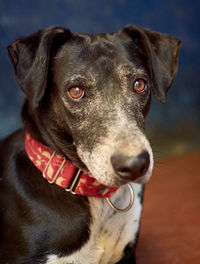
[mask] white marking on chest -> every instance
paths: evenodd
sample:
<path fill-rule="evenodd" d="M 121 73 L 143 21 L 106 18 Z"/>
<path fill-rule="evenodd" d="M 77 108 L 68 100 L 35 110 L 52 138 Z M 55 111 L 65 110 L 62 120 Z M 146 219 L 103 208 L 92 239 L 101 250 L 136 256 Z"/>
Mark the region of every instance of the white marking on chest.
<path fill-rule="evenodd" d="M 135 195 L 135 200 L 134 205 L 131 210 L 126 213 L 114 213 L 113 209 L 111 209 L 104 199 L 93 198 L 89 198 L 91 206 L 92 222 L 90 229 L 91 231 L 90 237 L 88 241 L 82 248 L 71 255 L 64 257 L 60 257 L 53 255 L 48 256 L 48 260 L 46 264 L 113 264 L 117 262 L 122 258 L 124 249 L 128 243 L 134 241 L 138 230 L 142 207 L 138 195 L 142 189 L 142 185 L 137 184 L 133 184 Z M 116 206 L 122 208 L 126 207 L 129 202 L 129 193 L 126 187 L 122 187 L 113 195 L 112 200 Z"/>

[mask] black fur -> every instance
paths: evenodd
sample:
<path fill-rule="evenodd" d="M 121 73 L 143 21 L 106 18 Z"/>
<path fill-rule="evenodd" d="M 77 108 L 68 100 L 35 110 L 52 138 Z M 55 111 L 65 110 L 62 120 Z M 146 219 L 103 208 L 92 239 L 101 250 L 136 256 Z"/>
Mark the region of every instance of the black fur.
<path fill-rule="evenodd" d="M 89 237 L 90 213 L 87 198 L 78 196 L 71 195 L 59 187 L 50 185 L 41 177 L 39 172 L 30 161 L 24 150 L 24 131 L 18 131 L 6 139 L 1 147 L 0 162 L 2 169 L 0 191 L 1 195 L 0 204 L 0 221 L 1 225 L 0 248 L 0 263 L 35 263 L 39 262 L 41 256 L 45 256 L 49 253 L 61 254 L 69 254 L 79 248 L 86 242 Z"/>

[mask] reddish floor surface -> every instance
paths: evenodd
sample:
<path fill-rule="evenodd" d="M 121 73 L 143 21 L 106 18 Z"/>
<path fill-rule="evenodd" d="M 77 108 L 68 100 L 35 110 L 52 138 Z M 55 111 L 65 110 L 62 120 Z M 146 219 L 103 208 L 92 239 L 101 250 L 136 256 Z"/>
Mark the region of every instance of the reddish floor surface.
<path fill-rule="evenodd" d="M 196 153 L 188 156 L 174 158 L 170 160 L 167 160 L 156 166 L 152 177 L 149 183 L 147 184 L 145 192 L 141 231 L 138 246 L 136 252 L 136 256 L 137 264 L 200 264 L 200 153 Z"/>

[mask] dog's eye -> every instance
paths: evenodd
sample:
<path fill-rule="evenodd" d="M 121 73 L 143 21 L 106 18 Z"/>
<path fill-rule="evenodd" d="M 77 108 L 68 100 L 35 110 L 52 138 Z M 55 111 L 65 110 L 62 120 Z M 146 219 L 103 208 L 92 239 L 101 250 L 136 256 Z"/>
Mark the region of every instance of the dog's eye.
<path fill-rule="evenodd" d="M 71 87 L 68 91 L 68 93 L 72 99 L 76 99 L 75 100 L 83 98 L 84 94 L 84 91 L 81 87 L 77 86 L 73 86 L 75 87 Z"/>
<path fill-rule="evenodd" d="M 147 86 L 147 85 L 144 80 L 140 79 L 137 79 L 134 83 L 133 88 L 135 92 L 140 93 L 144 92 L 146 90 Z"/>

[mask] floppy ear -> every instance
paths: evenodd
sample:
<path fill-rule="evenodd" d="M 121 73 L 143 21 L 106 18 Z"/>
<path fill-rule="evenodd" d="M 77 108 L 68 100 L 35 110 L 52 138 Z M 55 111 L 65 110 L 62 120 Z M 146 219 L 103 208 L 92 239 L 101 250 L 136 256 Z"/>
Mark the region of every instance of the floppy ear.
<path fill-rule="evenodd" d="M 52 27 L 44 30 L 39 31 L 32 35 L 18 39 L 7 48 L 10 57 L 14 67 L 15 73 L 15 77 L 18 84 L 26 95 L 30 104 L 33 109 L 37 108 L 44 94 L 47 82 L 50 60 L 51 55 L 63 44 L 66 42 L 70 35 L 70 31 L 59 27 Z"/>
<path fill-rule="evenodd" d="M 174 79 L 178 66 L 178 59 L 181 41 L 167 34 L 164 34 L 133 26 L 126 26 L 122 31 L 129 35 L 132 39 L 140 48 L 142 52 L 148 69 L 150 73 L 151 77 L 153 81 L 153 92 L 156 98 L 163 103 L 165 102 L 167 93 Z"/>

